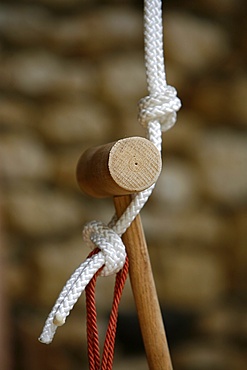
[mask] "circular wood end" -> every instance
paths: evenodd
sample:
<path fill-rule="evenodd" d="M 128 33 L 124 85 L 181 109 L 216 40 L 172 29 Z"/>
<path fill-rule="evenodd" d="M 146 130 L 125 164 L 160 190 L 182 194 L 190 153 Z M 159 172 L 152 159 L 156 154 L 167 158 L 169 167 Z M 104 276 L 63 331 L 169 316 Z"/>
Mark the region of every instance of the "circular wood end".
<path fill-rule="evenodd" d="M 160 152 L 153 143 L 146 139 L 141 137 L 132 137 L 117 141 L 111 149 L 109 155 L 109 160 L 108 165 L 111 176 L 118 186 L 132 192 L 138 192 L 146 189 L 156 182 L 161 170 L 161 159 Z"/>

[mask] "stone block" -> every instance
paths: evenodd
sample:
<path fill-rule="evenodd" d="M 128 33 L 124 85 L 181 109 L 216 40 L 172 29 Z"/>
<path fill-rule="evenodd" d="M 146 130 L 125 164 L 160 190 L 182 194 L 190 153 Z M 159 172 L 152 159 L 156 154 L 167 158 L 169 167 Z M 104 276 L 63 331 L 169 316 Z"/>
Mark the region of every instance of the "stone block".
<path fill-rule="evenodd" d="M 145 70 L 144 71 L 143 57 L 140 52 L 134 53 L 125 53 L 115 55 L 111 55 L 103 59 L 101 64 L 99 67 L 99 74 L 102 87 L 102 93 L 109 102 L 122 109 L 128 109 L 129 106 L 136 105 L 140 99 L 145 95 L 146 91 Z M 135 83 L 130 83 L 130 81 L 135 81 Z"/>
<path fill-rule="evenodd" d="M 1 164 L 0 165 L 2 178 L 13 185 L 13 181 L 44 181 L 49 179 L 53 172 L 53 160 L 47 151 L 41 140 L 35 135 L 23 133 L 21 135 L 16 133 L 2 135 L 0 141 L 1 142 L 0 149 Z"/>
<path fill-rule="evenodd" d="M 197 143 L 197 151 L 196 155 L 199 161 L 201 168 L 201 175 L 202 185 L 206 194 L 217 202 L 230 206 L 237 207 L 237 205 L 244 204 L 246 200 L 247 190 L 247 177 L 245 176 L 247 159 L 247 135 L 244 133 L 238 133 L 231 130 L 210 130 L 200 137 L 202 138 Z"/>
<path fill-rule="evenodd" d="M 95 92 L 97 88 L 94 77 L 94 69 L 87 63 L 82 64 L 81 60 L 73 61 L 64 60 L 60 59 L 51 52 L 42 50 L 44 51 L 20 51 L 15 53 L 10 56 L 5 56 L 0 64 L 0 73 L 1 79 L 0 86 L 6 90 L 17 92 L 26 95 L 35 97 L 47 95 L 54 96 L 70 96 L 74 93 L 78 94 Z"/>
<path fill-rule="evenodd" d="M 245 101 L 247 93 L 247 81 L 245 73 L 240 70 L 233 76 L 224 71 L 222 74 L 222 78 L 215 79 L 214 76 L 211 76 L 200 79 L 199 83 L 195 85 L 191 93 L 190 101 L 187 103 L 191 108 L 196 110 L 198 114 L 204 117 L 211 126 L 219 125 L 245 128 L 247 120 L 247 115 Z"/>
<path fill-rule="evenodd" d="M 47 141 L 55 144 L 70 145 L 79 144 L 83 145 L 91 143 L 104 143 L 109 137 L 112 122 L 110 113 L 108 107 L 96 100 L 86 99 L 80 100 L 76 99 L 76 101 L 66 102 L 67 103 L 61 102 L 56 104 L 48 105 L 45 107 L 40 118 L 40 124 L 39 129 Z"/>
<path fill-rule="evenodd" d="M 174 357 L 175 361 L 174 364 L 177 368 L 194 370 L 201 369 L 209 370 L 213 369 L 226 370 L 236 369 L 237 370 L 244 370 L 246 365 L 246 361 L 245 356 L 243 352 L 230 346 L 231 345 L 216 343 L 213 341 L 209 344 L 204 340 L 199 340 L 197 339 L 194 343 L 192 342 L 186 344 L 181 348 L 174 353 Z"/>
<path fill-rule="evenodd" d="M 38 238 L 46 236 L 70 234 L 73 229 L 78 227 L 82 224 L 84 215 L 84 210 L 82 207 L 73 196 L 63 194 L 59 191 L 53 191 L 49 190 L 43 191 L 37 188 L 26 186 L 23 188 L 20 187 L 6 195 L 3 204 L 8 222 L 9 225 L 21 234 L 31 237 Z"/>
<path fill-rule="evenodd" d="M 164 159 L 163 164 L 163 169 L 159 178 L 154 192 L 152 201 L 156 201 L 158 206 L 172 209 L 174 211 L 180 209 L 190 209 L 195 207 L 198 203 L 200 198 L 200 194 L 199 179 L 195 168 L 191 164 L 181 160 L 180 161 L 169 157 Z"/>
<path fill-rule="evenodd" d="M 160 260 L 159 273 L 157 283 L 157 287 L 161 302 L 183 308 L 182 307 L 193 310 L 199 310 L 212 304 L 217 301 L 218 297 L 222 295 L 226 292 L 225 272 L 220 260 L 211 253 L 197 253 L 192 254 L 182 250 L 175 250 L 174 248 L 169 250 L 167 249 L 160 250 Z"/>
<path fill-rule="evenodd" d="M 56 21 L 50 32 L 48 40 L 53 49 L 63 53 L 63 54 L 82 55 L 85 57 L 91 57 L 100 56 L 105 53 L 109 53 L 109 51 L 126 50 L 132 49 L 141 46 L 142 38 L 142 18 L 139 12 L 128 6 L 123 5 L 121 8 L 105 6 L 99 7 L 92 10 L 85 8 L 78 12 L 67 16 L 62 17 Z"/>
<path fill-rule="evenodd" d="M 148 203 L 146 210 L 142 212 L 142 217 L 145 230 L 147 237 L 151 239 L 155 244 L 160 243 L 164 245 L 174 245 L 175 249 L 177 245 L 194 248 L 207 249 L 215 251 L 223 249 L 226 242 L 227 246 L 229 239 L 232 235 L 233 229 L 229 226 L 229 222 L 210 211 L 198 208 L 193 210 L 183 209 L 185 210 L 178 210 L 167 209 L 161 204 L 155 208 L 155 214 L 152 214 Z"/>
<path fill-rule="evenodd" d="M 204 70 L 216 64 L 224 61 L 228 54 L 229 50 L 229 41 L 224 29 L 215 23 L 201 19 L 188 13 L 171 12 L 165 15 L 165 38 L 166 56 L 174 62 L 181 65 L 190 73 L 202 72 Z"/>
<path fill-rule="evenodd" d="M 1 97 L 0 102 L 0 127 L 2 131 L 8 132 L 12 132 L 16 130 L 18 133 L 23 131 L 25 134 L 27 128 L 30 129 L 35 118 L 36 111 L 31 103 L 27 99 L 10 97 L 4 96 L 6 97 Z"/>
<path fill-rule="evenodd" d="M 19 3 L 13 4 L 4 4 L 2 3 L 0 9 L 1 14 L 0 25 L 0 30 L 3 36 L 3 39 L 9 43 L 16 46 L 27 47 L 36 47 L 45 43 L 47 39 L 52 21 L 48 11 L 44 7 L 36 6 L 26 6 Z"/>

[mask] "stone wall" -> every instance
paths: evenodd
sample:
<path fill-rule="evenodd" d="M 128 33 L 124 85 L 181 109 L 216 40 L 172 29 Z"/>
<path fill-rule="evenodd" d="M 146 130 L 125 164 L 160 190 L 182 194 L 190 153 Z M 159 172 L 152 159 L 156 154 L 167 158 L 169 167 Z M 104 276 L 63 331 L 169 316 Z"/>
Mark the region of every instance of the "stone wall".
<path fill-rule="evenodd" d="M 77 304 L 65 326 L 59 330 L 52 345 L 44 346 L 37 341 L 45 319 L 66 279 L 88 253 L 81 240 L 81 230 L 84 223 L 93 219 L 108 222 L 113 212 L 112 200 L 96 200 L 85 197 L 81 194 L 75 180 L 75 168 L 79 157 L 85 148 L 116 140 L 123 137 L 145 134 L 137 122 L 137 102 L 147 94 L 143 58 L 142 1 L 35 0 L 2 0 L 0 7 L 1 56 L 0 63 L 0 135 L 1 209 L 4 222 L 6 266 L 5 284 L 9 310 L 11 355 L 14 370 L 62 370 L 86 368 L 85 307 L 84 297 Z M 152 197 L 142 212 L 142 216 L 161 304 L 163 308 L 175 370 L 244 370 L 246 365 L 244 354 L 247 330 L 246 304 L 247 220 L 247 178 L 246 174 L 247 148 L 246 3 L 242 0 L 215 0 L 183 1 L 176 0 L 164 3 L 165 53 L 168 83 L 175 86 L 183 103 L 176 127 L 163 135 L 163 170 Z M 142 350 L 138 348 L 138 333 L 134 351 L 125 344 L 136 312 L 128 282 L 121 304 L 121 312 L 123 335 L 119 335 L 115 369 L 147 369 Z M 110 307 L 113 284 L 111 277 L 99 280 L 97 295 L 100 329 L 102 337 Z"/>

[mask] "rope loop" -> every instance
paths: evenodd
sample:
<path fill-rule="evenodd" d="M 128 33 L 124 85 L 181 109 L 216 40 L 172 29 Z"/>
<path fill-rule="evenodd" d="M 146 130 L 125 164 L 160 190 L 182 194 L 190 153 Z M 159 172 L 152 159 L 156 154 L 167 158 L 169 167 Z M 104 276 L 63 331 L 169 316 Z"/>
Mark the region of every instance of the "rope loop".
<path fill-rule="evenodd" d="M 176 112 L 180 109 L 181 105 L 181 101 L 177 96 L 177 91 L 173 86 L 167 85 L 162 90 L 164 91 L 161 93 L 156 93 L 145 97 L 140 100 L 139 105 L 139 112 L 138 119 L 140 124 L 146 128 L 147 128 L 150 121 L 159 121 L 161 128 L 163 132 L 168 130 L 175 124 L 177 116 Z"/>
<path fill-rule="evenodd" d="M 100 249 L 104 257 L 105 261 L 103 269 L 100 271 L 99 275 L 104 276 L 108 276 L 116 273 L 121 270 L 125 262 L 126 254 L 125 247 L 120 236 L 107 226 L 101 222 L 95 221 L 91 221 L 84 226 L 83 233 L 83 238 L 87 245 L 88 245 L 93 249 L 96 247 Z"/>
<path fill-rule="evenodd" d="M 71 276 L 63 288 L 47 319 L 39 340 L 44 343 L 50 343 L 52 340 L 58 326 L 62 326 L 73 307 L 86 287 L 97 272 L 99 272 L 99 275 L 106 276 L 119 272 L 124 266 L 126 258 L 126 254 L 125 247 L 119 235 L 111 229 L 101 222 L 93 221 L 85 225 L 83 231 L 83 237 L 89 247 L 94 250 L 88 257 L 75 271 Z"/>
<path fill-rule="evenodd" d="M 121 283 L 116 281 L 116 287 L 117 295 L 122 289 L 122 283 L 124 283 L 127 273 L 128 258 L 126 258 L 125 248 L 120 237 L 130 225 L 147 201 L 152 192 L 154 184 L 150 188 L 136 194 L 131 203 L 119 219 L 113 218 L 108 226 L 100 222 L 93 221 L 85 225 L 83 232 L 83 237 L 86 242 L 93 250 L 88 257 L 74 272 L 66 283 L 61 292 L 46 321 L 39 340 L 44 343 L 50 343 L 52 340 L 58 326 L 62 325 L 80 296 L 87 286 L 93 284 L 98 274 L 105 276 L 117 273 L 117 278 Z M 176 122 L 176 112 L 182 107 L 175 88 L 166 84 L 166 76 L 164 67 L 163 48 L 162 21 L 162 0 L 144 0 L 145 51 L 146 69 L 149 96 L 142 99 L 139 103 L 139 114 L 138 119 L 141 125 L 147 129 L 147 136 L 149 140 L 153 142 L 161 152 L 162 139 L 161 130 L 165 131 L 171 128 Z M 109 342 L 114 343 L 112 333 L 112 327 L 110 324 L 109 335 Z M 114 301 L 117 308 L 121 294 Z M 103 359 L 102 370 L 106 368 Z M 113 327 L 115 333 L 115 318 L 114 317 Z M 121 290 L 117 289 L 121 284 Z"/>

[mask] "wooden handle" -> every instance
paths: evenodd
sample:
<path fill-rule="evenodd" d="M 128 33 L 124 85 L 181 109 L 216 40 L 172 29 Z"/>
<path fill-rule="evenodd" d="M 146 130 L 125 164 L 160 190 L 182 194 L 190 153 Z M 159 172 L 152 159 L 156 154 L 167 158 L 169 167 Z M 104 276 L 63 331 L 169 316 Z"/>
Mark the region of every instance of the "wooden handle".
<path fill-rule="evenodd" d="M 141 330 L 149 368 L 151 370 L 172 370 L 172 366 L 164 327 L 153 276 L 150 260 L 141 221 L 139 214 L 122 237 L 126 248 L 129 260 L 130 278 L 132 288 L 139 320 Z M 131 201 L 131 196 L 119 196 L 114 198 L 114 202 L 116 210 L 117 216 L 120 217 Z"/>
<path fill-rule="evenodd" d="M 161 160 L 160 153 L 153 143 L 146 139 L 138 137 L 132 137 L 98 147 L 87 150 L 80 158 L 77 168 L 77 178 L 80 188 L 87 194 L 97 197 L 102 197 L 115 195 L 114 200 L 117 216 L 120 217 L 131 201 L 131 196 L 127 194 L 141 191 L 149 187 L 156 182 L 161 170 Z M 153 277 L 149 256 L 143 231 L 141 221 L 138 215 L 122 237 L 128 254 L 130 267 L 130 278 L 138 315 L 149 367 L 150 370 L 172 370 L 171 362 L 162 318 Z"/>
<path fill-rule="evenodd" d="M 103 197 L 117 195 L 126 195 L 146 189 L 156 182 L 161 170 L 161 158 L 158 150 L 153 143 L 146 139 L 141 137 L 131 137 L 101 146 L 89 149 L 80 157 L 77 167 L 77 181 L 82 191 L 94 197 Z"/>

